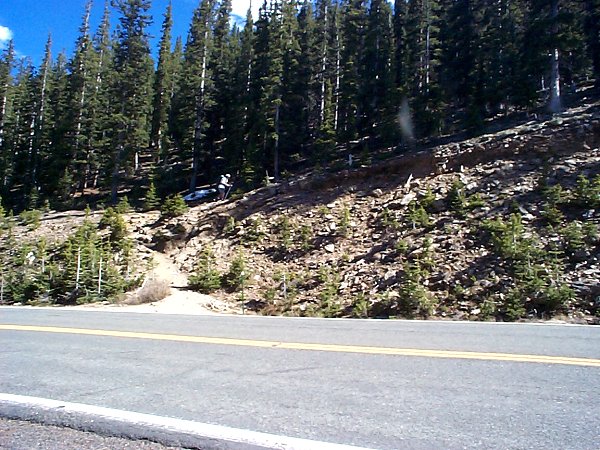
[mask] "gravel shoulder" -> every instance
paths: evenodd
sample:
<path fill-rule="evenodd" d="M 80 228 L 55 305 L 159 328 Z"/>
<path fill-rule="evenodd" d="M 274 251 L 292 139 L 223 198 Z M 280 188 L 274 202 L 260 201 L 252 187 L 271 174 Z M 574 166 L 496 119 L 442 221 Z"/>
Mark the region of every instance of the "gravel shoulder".
<path fill-rule="evenodd" d="M 23 421 L 0 418 L 0 449 L 21 450 L 29 450 L 33 449 L 44 450 L 79 450 L 83 449 L 94 450 L 111 450 L 118 449 L 141 450 L 181 450 L 183 447 L 168 447 L 154 442 L 99 435 L 94 433 L 54 426 L 44 425 Z"/>

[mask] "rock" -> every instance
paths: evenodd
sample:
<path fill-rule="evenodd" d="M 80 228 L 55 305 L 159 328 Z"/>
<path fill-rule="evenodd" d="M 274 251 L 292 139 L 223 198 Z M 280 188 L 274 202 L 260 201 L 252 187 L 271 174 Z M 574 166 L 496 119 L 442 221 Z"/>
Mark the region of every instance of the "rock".
<path fill-rule="evenodd" d="M 335 249 L 335 248 L 334 244 L 326 244 L 324 248 L 326 252 L 333 253 Z"/>
<path fill-rule="evenodd" d="M 400 202 L 401 205 L 406 206 L 410 204 L 411 202 L 417 198 L 417 194 L 415 192 L 411 192 L 405 195 L 404 195 Z"/>
<path fill-rule="evenodd" d="M 375 197 L 379 197 L 383 196 L 383 190 L 379 188 L 377 188 L 372 191 L 371 192 L 370 196 Z"/>
<path fill-rule="evenodd" d="M 572 257 L 574 261 L 579 262 L 583 262 L 588 260 L 590 256 L 590 252 L 585 249 L 580 249 L 575 252 Z"/>

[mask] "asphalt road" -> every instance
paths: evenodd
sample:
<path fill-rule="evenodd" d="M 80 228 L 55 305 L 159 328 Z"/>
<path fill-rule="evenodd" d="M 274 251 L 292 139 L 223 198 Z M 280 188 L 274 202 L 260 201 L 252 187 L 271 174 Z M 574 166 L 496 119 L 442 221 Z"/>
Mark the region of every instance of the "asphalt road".
<path fill-rule="evenodd" d="M 184 419 L 280 435 L 382 449 L 450 449 L 477 448 L 600 449 L 600 327 L 550 325 L 397 321 L 293 319 L 250 317 L 189 316 L 69 311 L 56 309 L 1 308 L 0 324 L 34 326 L 30 331 L 0 328 L 0 392 L 41 397 Z M 52 330 L 42 327 L 55 327 L 136 332 L 131 335 L 82 334 L 74 330 Z M 552 356 L 547 362 L 537 362 L 531 355 Z M 474 352 L 482 359 L 464 359 L 473 356 L 456 352 Z M 564 358 L 585 358 L 571 365 Z M 530 355 L 525 357 L 498 356 L 498 354 Z"/>

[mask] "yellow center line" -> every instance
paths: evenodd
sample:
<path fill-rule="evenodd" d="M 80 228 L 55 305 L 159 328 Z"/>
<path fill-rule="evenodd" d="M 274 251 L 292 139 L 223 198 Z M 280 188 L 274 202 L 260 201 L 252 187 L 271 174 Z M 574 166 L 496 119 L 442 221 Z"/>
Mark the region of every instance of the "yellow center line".
<path fill-rule="evenodd" d="M 149 333 L 122 331 L 42 326 L 16 325 L 0 324 L 0 330 L 13 331 L 23 331 L 70 334 L 156 340 L 236 346 L 330 352 L 398 356 L 407 356 L 437 358 L 519 362 L 570 365 L 593 367 L 600 367 L 600 359 L 539 355 L 462 351 L 436 350 L 386 347 L 343 345 L 256 340 L 182 335 Z"/>

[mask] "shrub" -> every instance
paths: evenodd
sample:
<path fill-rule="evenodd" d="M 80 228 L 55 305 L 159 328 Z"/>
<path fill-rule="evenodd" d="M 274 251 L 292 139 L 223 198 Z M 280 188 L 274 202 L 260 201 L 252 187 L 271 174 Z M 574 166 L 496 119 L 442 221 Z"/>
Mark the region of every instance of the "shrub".
<path fill-rule="evenodd" d="M 468 198 L 468 207 L 469 209 L 473 209 L 485 206 L 486 202 L 482 195 L 479 193 L 475 193 Z"/>
<path fill-rule="evenodd" d="M 167 197 L 161 208 L 161 217 L 166 218 L 172 218 L 180 216 L 184 214 L 188 211 L 188 207 L 185 202 L 182 196 L 177 194 Z"/>
<path fill-rule="evenodd" d="M 259 216 L 255 219 L 248 219 L 246 223 L 246 228 L 243 237 L 244 242 L 248 243 L 251 242 L 261 242 L 265 234 L 263 227 L 263 223 Z"/>
<path fill-rule="evenodd" d="M 340 275 L 338 272 L 327 266 L 321 266 L 318 272 L 317 277 L 322 284 L 321 289 L 318 295 L 320 314 L 324 317 L 339 317 L 342 310 L 339 300 L 339 293 Z"/>
<path fill-rule="evenodd" d="M 381 224 L 384 228 L 388 228 L 394 230 L 400 229 L 400 224 L 391 210 L 387 208 L 384 208 L 381 213 L 379 220 Z"/>
<path fill-rule="evenodd" d="M 341 212 L 338 223 L 338 230 L 340 235 L 343 236 L 347 236 L 349 231 L 350 221 L 350 211 L 348 207 L 344 206 Z"/>
<path fill-rule="evenodd" d="M 236 221 L 234 217 L 232 216 L 228 216 L 225 224 L 223 228 L 223 232 L 226 234 L 230 234 L 231 233 L 235 230 L 236 225 Z"/>
<path fill-rule="evenodd" d="M 417 226 L 421 227 L 426 227 L 430 225 L 430 220 L 429 216 L 424 207 L 420 205 L 415 202 L 410 202 L 408 210 L 408 217 L 412 225 L 412 228 L 416 230 Z"/>
<path fill-rule="evenodd" d="M 314 231 L 312 227 L 305 224 L 301 226 L 299 236 L 299 241 L 301 250 L 306 251 L 310 250 L 313 246 L 314 236 Z"/>
<path fill-rule="evenodd" d="M 560 184 L 547 187 L 542 191 L 545 201 L 542 207 L 542 216 L 550 225 L 557 225 L 565 218 L 559 206 L 567 201 L 568 196 Z"/>
<path fill-rule="evenodd" d="M 587 208 L 596 208 L 600 206 L 600 175 L 598 175 L 592 180 L 586 178 L 582 173 L 578 178 L 574 194 L 573 201 L 576 205 Z"/>
<path fill-rule="evenodd" d="M 436 198 L 435 194 L 432 191 L 430 187 L 427 187 L 425 194 L 421 198 L 418 203 L 426 210 L 430 210 L 435 202 Z"/>
<path fill-rule="evenodd" d="M 456 179 L 453 182 L 447 195 L 446 199 L 447 205 L 455 211 L 459 217 L 463 216 L 468 205 L 467 198 L 464 191 L 464 184 L 460 180 Z"/>
<path fill-rule="evenodd" d="M 128 198 L 127 196 L 123 196 L 114 208 L 115 212 L 119 214 L 124 214 L 128 213 L 131 209 L 131 205 L 129 203 Z"/>
<path fill-rule="evenodd" d="M 109 207 L 104 212 L 99 224 L 100 227 L 105 228 L 109 228 L 110 232 L 109 239 L 114 248 L 122 249 L 126 247 L 127 226 L 125 221 L 121 215 L 116 209 Z"/>
<path fill-rule="evenodd" d="M 352 316 L 356 318 L 367 318 L 369 315 L 370 303 L 363 292 L 359 292 L 355 298 L 352 304 Z"/>
<path fill-rule="evenodd" d="M 404 268 L 404 279 L 399 290 L 398 311 L 410 318 L 416 315 L 427 317 L 433 314 L 436 304 L 435 298 L 426 288 L 423 284 L 423 280 L 427 272 L 423 270 L 418 262 L 407 263 Z"/>
<path fill-rule="evenodd" d="M 157 194 L 156 188 L 154 182 L 151 182 L 148 190 L 146 194 L 143 207 L 144 207 L 144 210 L 149 211 L 158 209 L 160 205 L 160 200 Z"/>
<path fill-rule="evenodd" d="M 168 281 L 161 279 L 151 278 L 146 280 L 143 284 L 126 302 L 127 304 L 134 305 L 157 302 L 169 296 L 171 292 L 170 286 Z"/>
<path fill-rule="evenodd" d="M 221 287 L 221 277 L 215 266 L 216 259 L 212 250 L 209 246 L 208 246 L 203 249 L 198 258 L 195 273 L 189 277 L 188 284 L 192 289 L 205 294 L 209 294 Z"/>
<path fill-rule="evenodd" d="M 504 222 L 502 218 L 487 220 L 483 221 L 483 228 L 491 233 L 491 241 L 495 251 L 501 257 L 516 260 L 530 259 L 539 256 L 539 250 L 536 246 L 533 238 L 526 238 L 521 216 L 519 213 L 511 214 L 508 222 Z"/>
<path fill-rule="evenodd" d="M 496 303 L 490 298 L 486 298 L 479 306 L 481 311 L 479 316 L 481 320 L 488 320 L 494 317 L 497 311 Z"/>
<path fill-rule="evenodd" d="M 581 222 L 575 221 L 570 223 L 565 226 L 560 230 L 560 234 L 562 238 L 565 251 L 570 253 L 574 253 L 586 247 L 586 240 Z"/>
<path fill-rule="evenodd" d="M 20 213 L 19 217 L 22 222 L 29 227 L 34 230 L 39 228 L 41 224 L 41 215 L 42 217 L 41 211 L 35 209 L 30 210 L 26 210 Z"/>
<path fill-rule="evenodd" d="M 291 235 L 292 227 L 290 223 L 289 219 L 287 215 L 281 215 L 276 223 L 275 228 L 279 236 L 280 240 L 280 248 L 284 250 L 288 250 L 292 244 L 292 239 Z"/>
<path fill-rule="evenodd" d="M 244 254 L 240 251 L 236 256 L 231 263 L 229 270 L 223 277 L 223 284 L 230 289 L 234 291 L 242 289 L 249 278 L 249 274 L 246 266 L 246 262 Z"/>
<path fill-rule="evenodd" d="M 394 244 L 394 249 L 402 256 L 404 256 L 408 254 L 409 249 L 409 245 L 407 241 L 403 239 L 398 239 Z"/>

